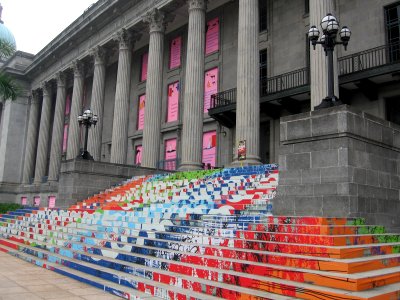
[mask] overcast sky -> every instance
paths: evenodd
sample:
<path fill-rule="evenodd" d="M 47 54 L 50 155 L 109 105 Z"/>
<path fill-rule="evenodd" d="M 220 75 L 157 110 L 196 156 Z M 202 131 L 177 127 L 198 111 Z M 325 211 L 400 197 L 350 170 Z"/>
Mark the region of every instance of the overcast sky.
<path fill-rule="evenodd" d="M 42 49 L 64 29 L 81 15 L 91 4 L 98 0 L 0 0 L 0 2 L 3 7 L 2 19 L 6 27 L 11 30 L 16 40 L 18 50 L 24 51 L 30 53 L 35 54 Z"/>

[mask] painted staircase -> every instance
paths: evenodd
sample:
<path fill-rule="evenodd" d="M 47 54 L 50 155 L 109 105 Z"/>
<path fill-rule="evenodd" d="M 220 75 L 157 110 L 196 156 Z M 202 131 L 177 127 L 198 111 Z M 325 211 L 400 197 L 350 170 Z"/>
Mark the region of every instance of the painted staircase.
<path fill-rule="evenodd" d="M 348 218 L 271 216 L 272 206 L 278 183 L 278 169 L 275 164 L 240 168 L 177 173 L 162 175 L 136 177 L 114 188 L 80 202 L 66 210 L 27 208 L 0 215 L 0 249 L 37 265 L 89 284 L 126 299 L 301 299 L 371 299 L 400 300 L 400 235 L 386 233 L 383 227 L 366 225 L 362 219 Z"/>

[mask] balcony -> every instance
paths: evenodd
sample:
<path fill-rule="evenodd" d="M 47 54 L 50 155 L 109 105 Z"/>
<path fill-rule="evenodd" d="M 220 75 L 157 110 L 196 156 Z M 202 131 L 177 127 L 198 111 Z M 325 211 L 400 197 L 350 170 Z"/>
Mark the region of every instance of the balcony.
<path fill-rule="evenodd" d="M 377 87 L 381 84 L 387 84 L 398 80 L 400 73 L 400 43 L 395 43 L 370 49 L 339 58 L 338 62 L 339 82 L 341 90 L 340 93 L 343 99 L 349 98 L 354 90 L 361 91 L 368 99 L 373 100 L 377 99 Z M 292 113 L 300 112 L 305 100 L 309 100 L 310 84 L 309 68 L 307 67 L 269 78 L 262 78 L 260 81 L 260 111 L 274 118 L 279 117 L 283 108 Z M 211 107 L 208 114 L 226 127 L 233 127 L 235 123 L 236 107 L 236 88 L 218 93 L 211 96 Z"/>

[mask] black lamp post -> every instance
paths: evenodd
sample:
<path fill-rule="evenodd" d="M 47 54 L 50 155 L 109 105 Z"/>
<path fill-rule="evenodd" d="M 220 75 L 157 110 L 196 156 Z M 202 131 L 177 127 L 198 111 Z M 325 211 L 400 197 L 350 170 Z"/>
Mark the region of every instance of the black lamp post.
<path fill-rule="evenodd" d="M 339 23 L 335 17 L 332 14 L 328 13 L 322 20 L 320 24 L 323 31 L 323 34 L 321 38 L 319 38 L 320 32 L 316 26 L 311 26 L 308 35 L 309 39 L 313 45 L 314 51 L 317 44 L 319 44 L 323 47 L 328 60 L 328 94 L 326 98 L 324 98 L 320 104 L 314 107 L 315 110 L 330 107 L 336 105 L 341 105 L 342 103 L 334 94 L 334 83 L 333 52 L 336 45 L 341 44 L 343 45 L 345 50 L 347 50 L 347 46 L 351 36 L 351 32 L 347 26 L 343 26 L 341 30 L 339 31 Z M 341 42 L 336 40 L 338 32 L 340 37 Z"/>
<path fill-rule="evenodd" d="M 88 133 L 89 129 L 92 125 L 95 126 L 98 120 L 98 119 L 97 115 L 94 115 L 92 111 L 90 109 L 86 109 L 83 114 L 78 116 L 78 122 L 80 126 L 83 125 L 85 126 L 85 135 L 84 146 L 83 151 L 78 155 L 78 159 L 79 158 L 87 160 L 93 160 L 93 158 L 87 150 L 88 137 Z"/>

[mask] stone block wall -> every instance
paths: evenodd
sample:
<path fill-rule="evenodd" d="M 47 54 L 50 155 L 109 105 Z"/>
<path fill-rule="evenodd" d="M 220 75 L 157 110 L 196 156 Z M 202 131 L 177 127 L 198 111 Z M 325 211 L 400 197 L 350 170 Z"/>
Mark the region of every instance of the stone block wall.
<path fill-rule="evenodd" d="M 57 203 L 57 207 L 63 208 L 68 207 L 72 204 L 105 190 L 106 189 L 121 183 L 125 180 L 135 176 L 162 173 L 162 171 L 153 169 L 133 166 L 115 164 L 102 162 L 74 159 L 62 163 L 61 167 Z"/>
<path fill-rule="evenodd" d="M 400 231 L 400 202 L 399 198 L 400 184 L 400 126 L 359 111 L 347 105 L 285 117 L 281 118 L 279 163 L 280 167 L 280 182 L 277 199 L 274 204 L 275 214 L 313 215 L 326 216 L 347 216 L 366 217 L 368 222 L 383 224 L 392 230 Z"/>

